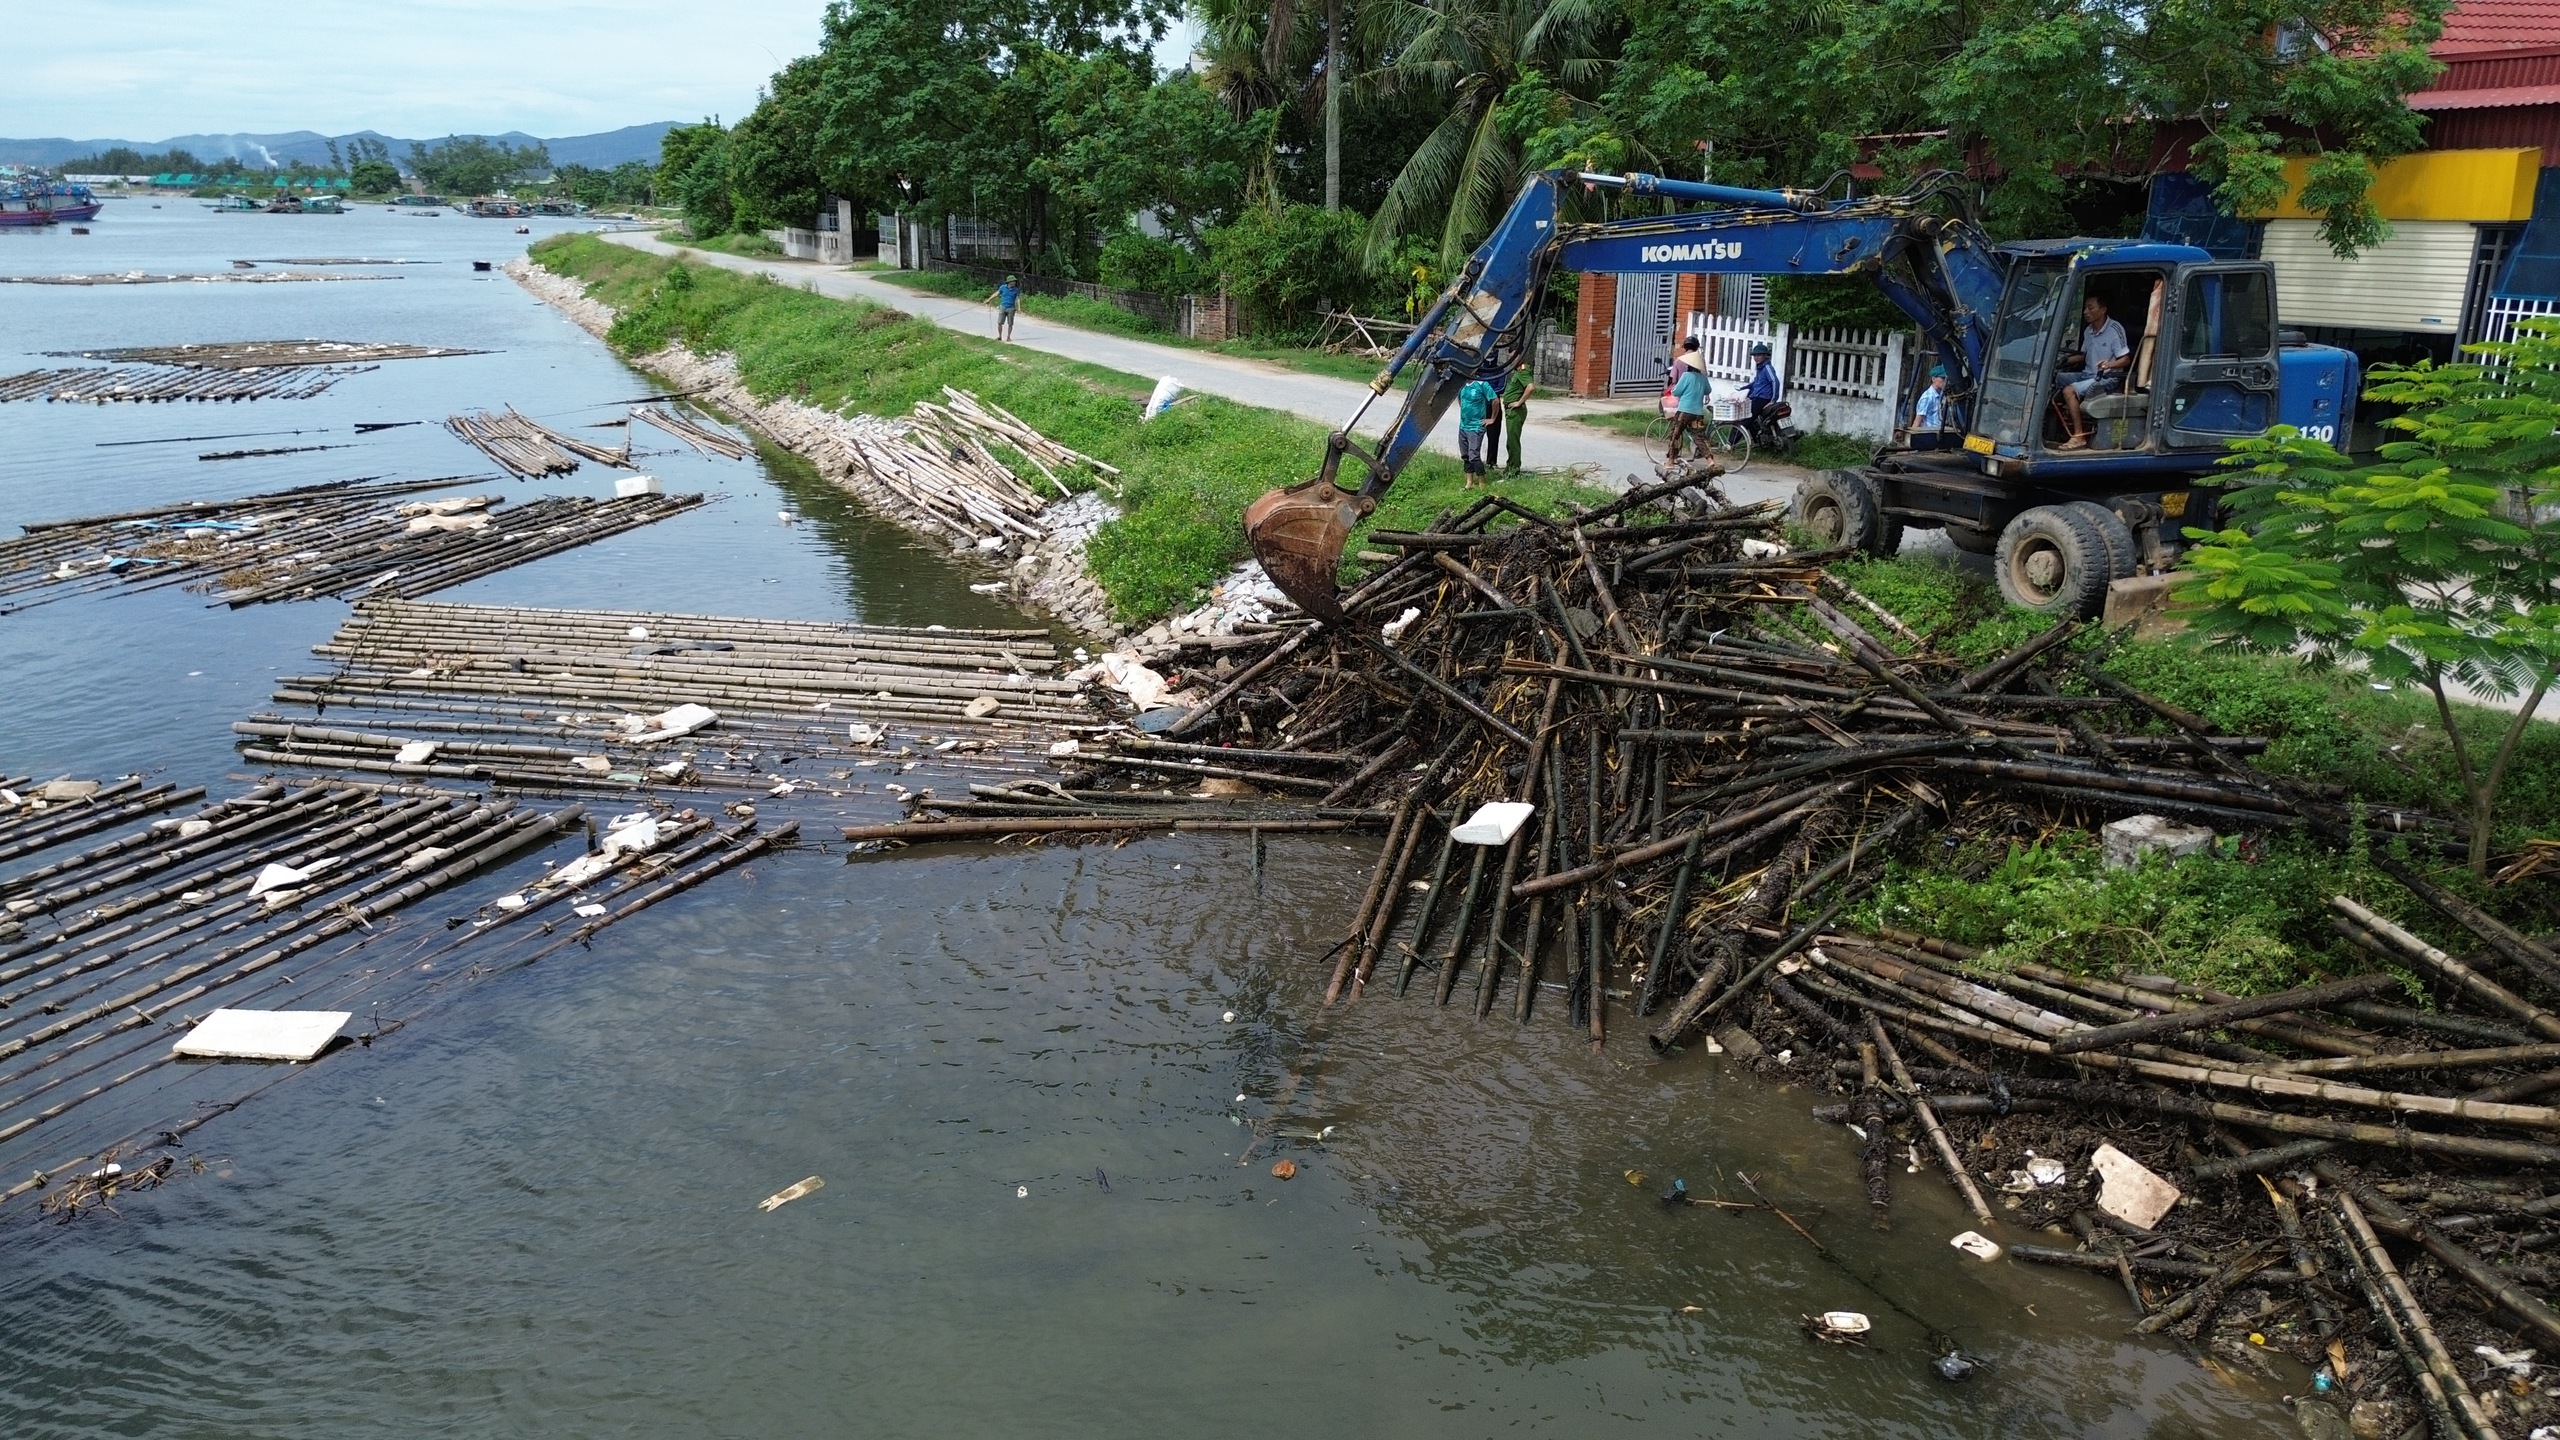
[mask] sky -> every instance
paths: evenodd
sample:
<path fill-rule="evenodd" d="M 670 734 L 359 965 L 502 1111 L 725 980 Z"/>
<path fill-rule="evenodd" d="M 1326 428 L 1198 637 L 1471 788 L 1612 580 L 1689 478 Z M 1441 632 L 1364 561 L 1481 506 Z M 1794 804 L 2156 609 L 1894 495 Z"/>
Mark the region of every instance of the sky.
<path fill-rule="evenodd" d="M 749 111 L 770 74 L 818 45 L 823 0 L 194 0 L 8 0 L 6 83 L 0 83 L 0 136 L 157 141 L 177 134 L 376 131 L 406 137 L 520 131 L 546 137 L 587 134 L 661 120 L 736 119 Z M 1160 59 L 1178 64 L 1187 46 L 1178 40 L 1159 49 Z"/>

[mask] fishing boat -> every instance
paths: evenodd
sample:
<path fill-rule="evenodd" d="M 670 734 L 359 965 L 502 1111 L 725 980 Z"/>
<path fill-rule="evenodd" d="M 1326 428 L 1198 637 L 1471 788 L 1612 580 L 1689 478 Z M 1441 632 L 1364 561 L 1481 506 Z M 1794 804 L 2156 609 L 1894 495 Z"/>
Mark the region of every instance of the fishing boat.
<path fill-rule="evenodd" d="M 96 218 L 104 206 L 86 184 L 57 183 L 32 182 L 28 187 L 56 221 L 83 222 Z"/>
<path fill-rule="evenodd" d="M 472 201 L 467 212 L 475 218 L 519 218 L 526 213 L 524 207 L 514 200 L 501 198 L 485 198 Z"/>
<path fill-rule="evenodd" d="M 309 214 L 338 214 L 347 213 L 343 204 L 338 197 L 331 195 L 313 195 L 304 198 L 301 203 L 300 213 Z"/>
<path fill-rule="evenodd" d="M 56 223 L 49 207 L 40 203 L 26 182 L 0 182 L 0 228 L 36 227 Z"/>
<path fill-rule="evenodd" d="M 265 207 L 247 196 L 238 194 L 227 194 L 216 200 L 204 202 L 205 208 L 224 213 L 262 213 Z"/>

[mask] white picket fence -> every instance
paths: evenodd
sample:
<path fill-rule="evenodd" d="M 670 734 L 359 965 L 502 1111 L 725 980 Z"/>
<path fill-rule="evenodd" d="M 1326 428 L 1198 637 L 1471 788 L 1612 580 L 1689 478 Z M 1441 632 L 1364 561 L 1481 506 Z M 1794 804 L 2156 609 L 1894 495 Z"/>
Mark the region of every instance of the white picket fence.
<path fill-rule="evenodd" d="M 1684 333 L 1699 340 L 1704 370 L 1711 379 L 1746 384 L 1754 370 L 1748 351 L 1755 342 L 1769 343 L 1785 396 L 1794 407 L 1793 423 L 1804 430 L 1823 429 L 1880 441 L 1892 438 L 1912 338 L 1899 331 L 1836 329 L 1795 330 L 1787 324 L 1700 311 L 1687 315 Z"/>

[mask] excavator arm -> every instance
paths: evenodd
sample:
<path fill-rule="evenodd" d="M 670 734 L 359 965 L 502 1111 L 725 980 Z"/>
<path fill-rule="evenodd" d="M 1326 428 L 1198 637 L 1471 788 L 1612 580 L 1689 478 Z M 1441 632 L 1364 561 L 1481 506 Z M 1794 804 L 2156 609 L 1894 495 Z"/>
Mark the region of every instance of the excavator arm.
<path fill-rule="evenodd" d="M 1470 379 L 1503 377 L 1525 361 L 1533 306 L 1558 264 L 1594 272 L 1873 273 L 1885 294 L 1910 315 L 1954 369 L 1954 393 L 1971 394 L 2003 279 L 1994 256 L 1968 228 L 1923 214 L 1912 197 L 1827 202 L 1805 192 L 1752 190 L 1642 175 L 1610 176 L 1551 171 L 1531 175 L 1512 207 L 1370 385 L 1370 396 L 1342 429 L 1330 436 L 1318 474 L 1309 481 L 1265 494 L 1245 511 L 1247 534 L 1268 575 L 1306 612 L 1326 621 L 1341 620 L 1335 577 L 1350 531 L 1384 496 Z M 1570 183 L 1731 207 L 1574 226 L 1561 222 L 1559 201 Z M 1373 447 L 1356 438 L 1366 412 L 1416 362 L 1423 366 L 1389 428 Z M 1346 459 L 1357 467 L 1355 484 L 1341 476 Z"/>

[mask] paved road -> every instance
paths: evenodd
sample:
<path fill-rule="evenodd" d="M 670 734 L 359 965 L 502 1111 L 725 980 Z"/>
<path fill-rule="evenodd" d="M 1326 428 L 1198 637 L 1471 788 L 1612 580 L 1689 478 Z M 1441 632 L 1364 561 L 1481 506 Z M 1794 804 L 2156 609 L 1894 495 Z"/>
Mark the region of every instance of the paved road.
<path fill-rule="evenodd" d="M 1369 392 L 1354 382 L 1292 370 L 1269 362 L 1156 343 L 1068 326 L 1024 314 L 1017 318 L 1014 343 L 1141 377 L 1173 376 L 1190 389 L 1257 406 L 1282 410 L 1335 427 L 1356 411 Z M 613 242 L 748 273 L 760 272 L 831 297 L 859 299 L 892 307 L 954 330 L 984 335 L 992 329 L 992 311 L 977 304 L 888 284 L 868 273 L 803 261 L 747 258 L 671 246 L 644 231 L 606 233 Z M 1540 468 L 1592 463 L 1612 487 L 1624 488 L 1630 474 L 1651 479 L 1653 459 L 1638 441 L 1561 419 L 1564 415 L 1622 408 L 1624 404 L 1541 397 L 1533 400 L 1524 446 L 1526 464 Z M 1801 471 L 1757 460 L 1724 486 L 1731 499 L 1743 503 L 1788 497 Z M 1447 419 L 1431 438 L 1431 449 L 1456 455 L 1455 420 Z M 1371 435 L 1391 412 L 1383 398 L 1366 428 Z"/>

